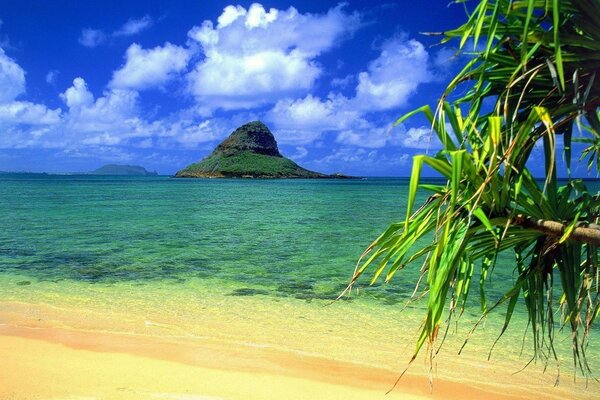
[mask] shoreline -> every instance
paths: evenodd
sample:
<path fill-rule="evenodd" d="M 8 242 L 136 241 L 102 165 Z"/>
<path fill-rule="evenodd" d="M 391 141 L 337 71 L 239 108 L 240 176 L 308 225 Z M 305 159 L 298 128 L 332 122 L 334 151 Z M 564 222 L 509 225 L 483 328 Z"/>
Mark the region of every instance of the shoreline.
<path fill-rule="evenodd" d="M 329 399 L 474 399 L 600 399 L 599 384 L 591 381 L 587 389 L 583 380 L 573 383 L 572 378 L 563 373 L 559 387 L 554 387 L 554 373 L 543 374 L 539 365 L 515 375 L 517 365 L 497 360 L 488 361 L 478 352 L 457 356 L 453 350 L 458 342 L 452 339 L 434 364 L 432 392 L 429 385 L 429 373 L 424 354 L 420 355 L 392 392 L 386 395 L 406 365 L 405 361 L 412 350 L 412 336 L 395 326 L 376 324 L 378 317 L 366 318 L 372 312 L 357 305 L 338 303 L 335 307 L 317 308 L 305 302 L 277 303 L 265 298 L 243 298 L 202 296 L 203 303 L 166 303 L 163 295 L 161 305 L 142 301 L 135 292 L 129 291 L 125 298 L 118 297 L 123 288 L 115 287 L 108 292 L 88 292 L 85 298 L 75 296 L 69 302 L 46 291 L 33 293 L 30 300 L 0 301 L 0 372 L 0 395 L 1 399 L 87 400 L 94 399 L 138 399 L 161 398 L 182 400 Z M 361 336 L 365 326 L 370 326 L 370 336 Z M 104 293 L 105 299 L 97 298 Z"/>
<path fill-rule="evenodd" d="M 404 369 L 413 349 L 415 331 L 407 327 L 416 325 L 421 314 L 389 309 L 385 319 L 377 313 L 378 309 L 365 302 L 308 302 L 295 299 L 278 299 L 265 296 L 227 296 L 233 288 L 220 285 L 197 286 L 202 281 L 179 284 L 176 291 L 169 285 L 89 285 L 71 282 L 67 286 L 46 281 L 24 286 L 16 284 L 21 278 L 14 277 L 4 283 L 4 299 L 0 301 L 0 371 L 10 371 L 0 374 L 0 399 L 86 400 L 95 399 L 137 399 L 160 398 L 188 400 L 315 399 L 319 400 L 388 398 L 393 399 L 557 399 L 571 398 L 600 400 L 600 384 L 579 378 L 575 384 L 571 375 L 563 373 L 559 387 L 553 387 L 556 376 L 554 372 L 543 373 L 543 366 L 535 365 L 515 375 L 527 360 L 515 357 L 516 350 L 507 340 L 491 361 L 486 358 L 490 334 L 497 332 L 495 325 L 478 333 L 462 355 L 456 355 L 464 337 L 459 333 L 451 334 L 434 364 L 432 392 L 429 385 L 429 373 L 425 351 L 420 355 L 393 391 L 385 396 Z"/>
<path fill-rule="evenodd" d="M 29 398 L 116 399 L 157 398 L 222 400 L 283 398 L 290 399 L 366 399 L 380 397 L 394 399 L 524 399 L 529 397 L 510 392 L 498 393 L 484 387 L 476 387 L 435 378 L 433 392 L 429 390 L 428 377 L 406 373 L 395 389 L 386 395 L 398 376 L 398 372 L 310 356 L 304 356 L 267 348 L 244 346 L 233 347 L 203 339 L 202 343 L 143 336 L 81 331 L 57 328 L 32 328 L 2 324 L 0 328 L 0 350 L 3 355 L 0 364 L 5 379 L 0 386 L 0 398 L 23 399 Z"/>

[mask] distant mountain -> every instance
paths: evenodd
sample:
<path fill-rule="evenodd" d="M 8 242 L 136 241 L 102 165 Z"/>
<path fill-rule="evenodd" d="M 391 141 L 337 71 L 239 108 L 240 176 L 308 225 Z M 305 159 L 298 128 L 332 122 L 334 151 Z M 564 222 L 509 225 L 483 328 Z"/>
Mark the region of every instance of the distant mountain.
<path fill-rule="evenodd" d="M 158 174 L 155 171 L 151 172 L 147 171 L 144 167 L 138 166 L 128 165 L 124 165 L 108 164 L 88 173 L 94 175 L 109 175 L 132 176 L 155 176 Z"/>
<path fill-rule="evenodd" d="M 190 165 L 176 173 L 176 177 L 224 178 L 229 177 L 252 178 L 346 178 L 341 174 L 331 175 L 310 171 L 301 167 L 291 160 L 281 155 L 274 137 L 268 127 L 260 121 L 253 121 L 238 128 L 233 132 L 222 143 L 218 145 L 212 153 L 201 161 Z"/>

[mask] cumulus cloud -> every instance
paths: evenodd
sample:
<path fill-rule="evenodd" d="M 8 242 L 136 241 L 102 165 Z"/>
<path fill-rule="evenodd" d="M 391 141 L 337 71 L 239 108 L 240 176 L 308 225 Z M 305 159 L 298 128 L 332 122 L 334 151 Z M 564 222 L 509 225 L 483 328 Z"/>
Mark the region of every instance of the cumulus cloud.
<path fill-rule="evenodd" d="M 347 14 L 340 5 L 323 15 L 301 14 L 293 7 L 283 11 L 272 8 L 267 12 L 262 5 L 254 3 L 248 10 L 240 6 L 227 6 L 217 21 L 217 26 L 208 20 L 190 30 L 188 35 L 192 44 L 200 47 L 204 57 L 188 75 L 189 92 L 196 97 L 206 115 L 216 108 L 229 109 L 249 108 L 275 102 L 290 95 L 308 91 L 323 71 L 314 58 L 331 49 L 345 35 L 353 32 L 361 25 L 358 14 Z"/>
<path fill-rule="evenodd" d="M 70 109 L 74 109 L 79 108 L 83 106 L 89 106 L 94 102 L 94 98 L 91 92 L 88 91 L 87 85 L 84 79 L 80 77 L 74 79 L 72 87 L 70 87 L 63 93 L 60 96 Z"/>
<path fill-rule="evenodd" d="M 266 119 L 275 126 L 280 134 L 280 139 L 283 143 L 298 144 L 307 144 L 319 138 L 323 132 L 347 129 L 352 125 L 363 125 L 367 123 L 362 117 L 360 112 L 351 108 L 349 100 L 342 95 L 332 96 L 324 100 L 309 94 L 305 98 L 295 100 L 289 99 L 280 100 L 267 114 Z"/>
<path fill-rule="evenodd" d="M 3 49 L 0 48 L 0 86 L 3 90 L 0 90 L 0 103 L 12 101 L 19 95 L 25 92 L 25 71 L 11 58 L 6 55 Z"/>
<path fill-rule="evenodd" d="M 288 99 L 279 101 L 267 114 L 266 118 L 275 128 L 278 134 L 278 138 L 283 144 L 306 145 L 315 141 L 327 132 L 335 133 L 335 141 L 343 145 L 370 148 L 379 148 L 389 145 L 401 145 L 400 132 L 391 129 L 391 125 L 387 124 L 378 125 L 367 118 L 364 112 L 355 108 L 354 103 L 355 99 L 333 94 L 326 99 L 321 99 L 308 94 L 305 98 L 294 100 Z"/>
<path fill-rule="evenodd" d="M 421 126 L 419 127 L 412 127 L 400 134 L 401 141 L 401 145 L 407 148 L 426 150 L 437 150 L 442 148 L 443 146 L 437 134 L 433 131 L 431 126 Z M 446 130 L 450 133 L 452 133 L 452 127 L 448 122 L 446 125 Z"/>
<path fill-rule="evenodd" d="M 25 71 L 11 58 L 6 55 L 3 49 L 0 48 L 0 86 L 3 90 L 0 90 L 0 126 L 3 132 L 2 142 L 8 143 L 12 143 L 14 138 L 8 137 L 15 127 L 23 125 L 34 126 L 57 124 L 60 120 L 60 110 L 51 110 L 43 105 L 25 101 L 17 101 L 16 98 L 25 92 Z M 38 135 L 44 132 L 35 127 L 35 134 Z"/>
<path fill-rule="evenodd" d="M 126 137 L 145 135 L 143 123 L 137 116 L 137 107 L 138 93 L 130 90 L 114 89 L 105 92 L 103 96 L 96 99 L 88 89 L 84 79 L 79 77 L 73 81 L 73 85 L 60 95 L 67 105 L 68 111 L 64 121 L 68 131 L 82 135 L 93 134 L 81 139 L 83 143 L 94 144 L 118 144 Z"/>
<path fill-rule="evenodd" d="M 425 149 L 431 147 L 433 136 L 435 135 L 430 127 L 423 126 L 418 128 L 412 127 L 403 135 L 402 144 L 405 147 L 419 149 Z"/>
<path fill-rule="evenodd" d="M 344 170 L 349 163 L 374 170 L 379 165 L 403 165 L 409 157 L 396 148 L 386 154 L 384 147 L 428 148 L 429 129 L 424 127 L 389 129 L 390 115 L 399 113 L 422 84 L 433 81 L 452 55 L 449 50 L 429 54 L 420 42 L 399 35 L 384 43 L 370 62 L 349 76 L 341 60 L 327 72 L 319 59 L 361 26 L 361 17 L 339 6 L 321 14 L 303 14 L 292 7 L 284 11 L 253 4 L 248 8 L 228 5 L 214 21 L 205 21 L 189 30 L 187 44 L 180 46 L 169 43 L 151 48 L 144 48 L 136 43 L 131 44 L 124 55 L 122 65 L 112 73 L 112 77 L 102 93 L 93 93 L 81 76 L 60 94 L 64 109 L 51 110 L 40 104 L 17 100 L 25 91 L 25 71 L 0 49 L 0 130 L 3 135 L 0 147 L 51 147 L 65 149 L 65 155 L 119 159 L 132 159 L 136 151 L 148 148 L 209 150 L 211 143 L 223 138 L 238 125 L 252 119 L 263 119 L 271 126 L 279 141 L 297 158 L 317 169 Z M 173 83 L 185 85 L 178 90 L 188 95 L 186 109 L 168 115 L 142 108 L 143 89 L 175 87 Z M 82 31 L 80 44 L 91 47 L 137 34 L 153 25 L 152 18 L 131 19 L 114 32 L 89 28 Z M 55 86 L 58 71 L 48 71 L 45 82 Z M 315 92 L 328 83 L 332 92 Z M 239 111 L 220 115 L 216 110 Z M 329 149 L 318 149 L 319 143 Z M 392 152 L 400 155 L 390 158 Z"/>
<path fill-rule="evenodd" d="M 72 148 L 79 146 L 128 146 L 143 148 L 152 145 L 158 147 L 189 147 L 193 148 L 199 144 L 216 140 L 222 138 L 233 129 L 232 122 L 224 119 L 199 120 L 193 112 L 184 110 L 166 118 L 149 121 L 140 116 L 139 94 L 136 90 L 111 88 L 104 91 L 103 95 L 97 98 L 90 92 L 84 79 L 78 76 L 73 83 L 61 96 L 68 108 L 61 121 L 63 130 L 61 140 Z"/>
<path fill-rule="evenodd" d="M 389 127 L 383 126 L 377 126 L 373 124 L 371 124 L 361 129 L 349 129 L 339 132 L 336 138 L 336 142 L 342 144 L 366 148 L 381 148 L 389 144 L 396 144 L 396 139 Z"/>
<path fill-rule="evenodd" d="M 0 104 L 0 126 L 7 124 L 13 125 L 17 124 L 38 125 L 42 125 L 57 124 L 60 120 L 60 110 L 49 110 L 46 106 L 29 102 L 19 101 L 13 101 L 8 103 Z"/>
<path fill-rule="evenodd" d="M 430 82 L 434 79 L 434 75 L 430 68 L 429 61 L 429 55 L 422 43 L 412 39 L 396 38 L 385 43 L 378 58 L 369 63 L 367 71 L 359 73 L 356 94 L 355 105 L 363 110 L 370 111 L 387 110 L 405 105 L 412 94 L 414 94 L 420 84 Z"/>
<path fill-rule="evenodd" d="M 295 100 L 287 99 L 279 101 L 269 113 L 269 119 L 282 127 L 301 126 L 311 129 L 316 129 L 321 131 L 330 130 L 337 130 L 346 128 L 350 121 L 358 119 L 360 113 L 349 108 L 349 100 L 341 95 L 335 96 L 331 96 L 324 101 L 310 94 L 303 98 Z"/>
<path fill-rule="evenodd" d="M 384 43 L 378 56 L 368 64 L 366 70 L 352 76 L 332 81 L 332 87 L 342 87 L 357 81 L 354 95 L 349 97 L 332 92 L 324 100 L 310 94 L 302 98 L 279 100 L 267 114 L 267 118 L 281 134 L 283 143 L 300 144 L 307 144 L 319 138 L 325 132 L 335 132 L 338 144 L 368 148 L 379 148 L 390 145 L 397 146 L 414 147 L 421 138 L 413 136 L 422 131 L 410 130 L 408 136 L 403 136 L 404 131 L 398 129 L 392 130 L 389 124 L 383 123 L 377 124 L 373 122 L 373 113 L 397 110 L 407 105 L 408 101 L 421 84 L 436 80 L 436 70 L 425 47 L 418 41 L 400 36 L 392 39 Z M 449 53 L 445 53 L 440 56 L 445 57 Z"/>
<path fill-rule="evenodd" d="M 126 61 L 125 65 L 114 73 L 111 81 L 108 86 L 112 88 L 129 89 L 134 89 L 138 90 L 162 86 L 174 77 L 179 72 L 186 68 L 190 56 L 189 52 L 185 49 L 167 42 L 164 46 L 158 46 L 152 49 L 145 50 L 139 45 L 135 43 L 128 48 L 125 55 Z"/>
<path fill-rule="evenodd" d="M 381 150 L 368 149 L 345 146 L 334 149 L 327 155 L 310 163 L 312 168 L 324 171 L 333 172 L 343 171 L 345 173 L 360 175 L 365 173 L 365 171 L 369 171 L 369 175 L 381 176 L 393 174 L 394 175 L 400 175 L 410 172 L 405 170 L 410 164 L 411 157 L 408 153 L 396 152 L 392 155 L 387 154 Z"/>

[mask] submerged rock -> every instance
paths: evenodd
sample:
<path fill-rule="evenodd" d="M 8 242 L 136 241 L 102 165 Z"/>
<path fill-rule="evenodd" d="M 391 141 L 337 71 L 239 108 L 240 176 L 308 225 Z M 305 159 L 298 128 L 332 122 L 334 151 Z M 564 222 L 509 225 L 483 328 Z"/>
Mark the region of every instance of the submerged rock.
<path fill-rule="evenodd" d="M 268 291 L 260 289 L 248 288 L 240 288 L 234 290 L 230 293 L 227 295 L 232 296 L 245 296 L 264 295 L 268 295 L 269 293 Z"/>

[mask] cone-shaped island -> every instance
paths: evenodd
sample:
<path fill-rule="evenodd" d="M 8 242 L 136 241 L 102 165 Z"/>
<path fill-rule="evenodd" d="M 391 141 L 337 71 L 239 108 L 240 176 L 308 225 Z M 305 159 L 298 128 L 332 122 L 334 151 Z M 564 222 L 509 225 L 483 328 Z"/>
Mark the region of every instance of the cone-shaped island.
<path fill-rule="evenodd" d="M 310 171 L 301 167 L 291 160 L 281 155 L 274 136 L 266 125 L 259 121 L 253 121 L 238 128 L 227 138 L 208 156 L 201 161 L 190 165 L 176 173 L 176 177 L 220 178 L 349 178 L 346 176 L 337 174 L 331 175 Z"/>

